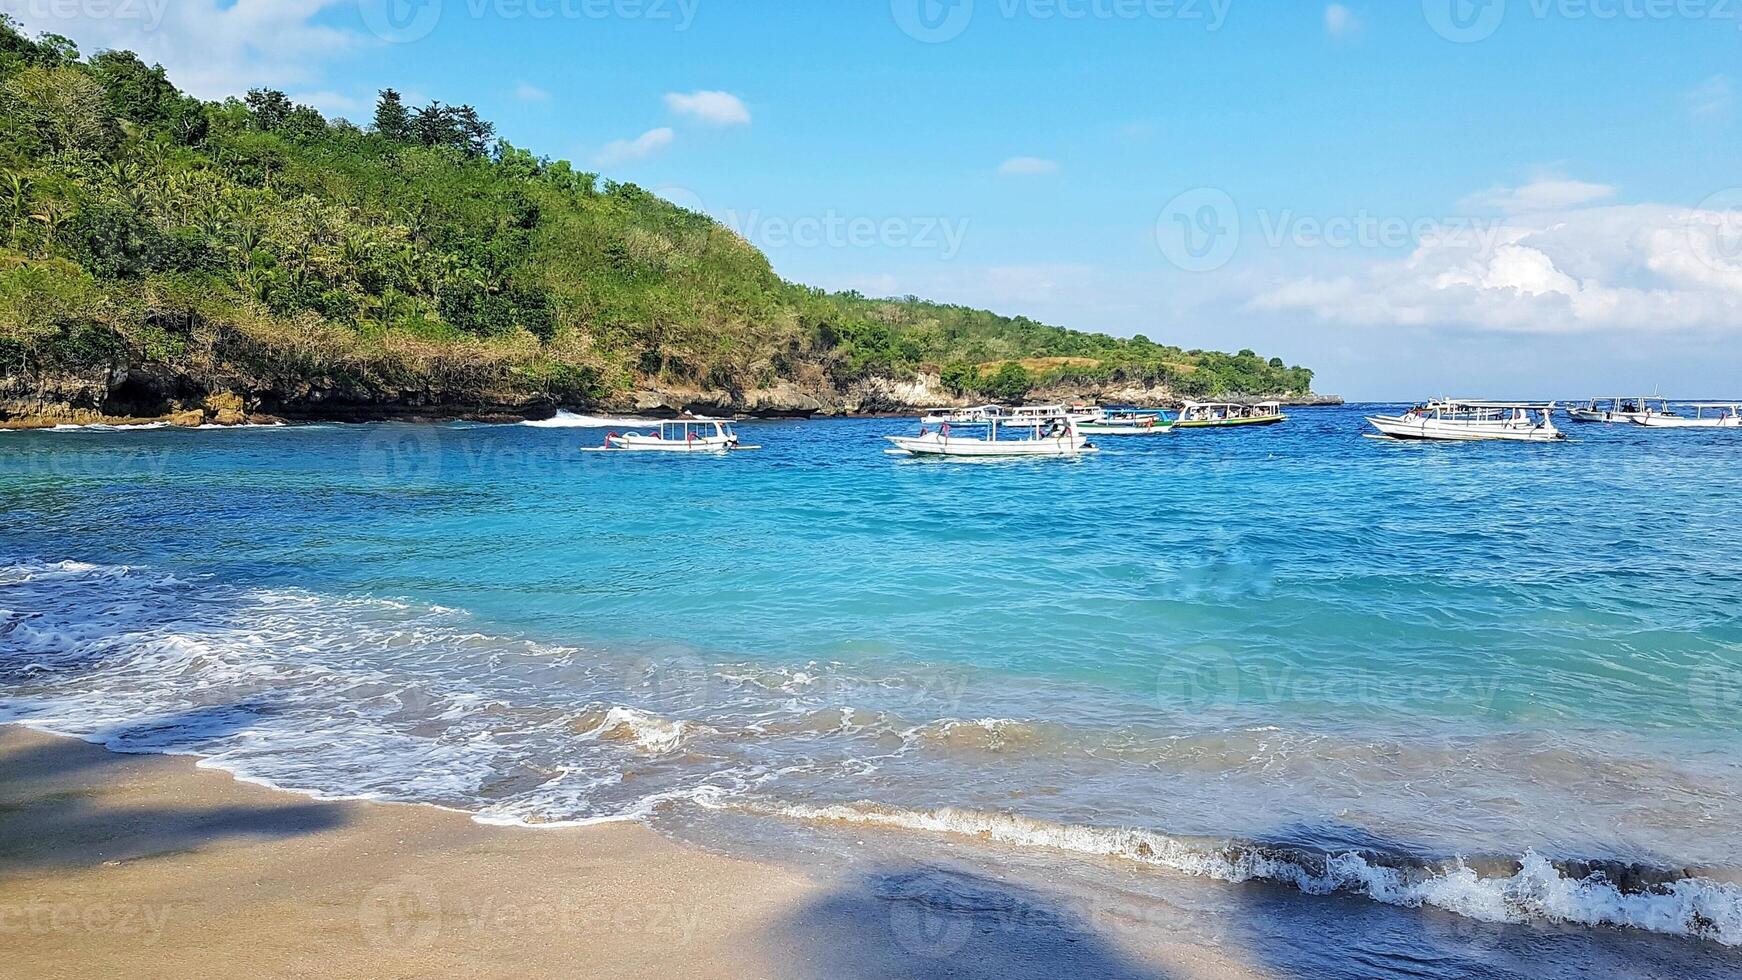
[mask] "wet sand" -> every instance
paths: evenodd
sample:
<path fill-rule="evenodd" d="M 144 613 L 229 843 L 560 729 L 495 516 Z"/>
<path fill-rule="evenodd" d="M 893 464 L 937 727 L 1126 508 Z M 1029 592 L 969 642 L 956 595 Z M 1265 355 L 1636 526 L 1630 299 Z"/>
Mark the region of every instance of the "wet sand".
<path fill-rule="evenodd" d="M 0 975 L 27 977 L 431 976 L 888 977 L 1254 977 L 1233 952 L 1186 944 L 1131 943 L 1087 931 L 1048 911 L 1048 896 L 988 879 L 978 886 L 1031 913 L 989 927 L 973 910 L 911 903 L 876 881 L 846 874 L 837 879 L 718 855 L 673 842 L 633 823 L 544 829 L 488 827 L 453 812 L 418 806 L 321 801 L 244 783 L 185 757 L 117 754 L 84 742 L 0 725 Z"/>

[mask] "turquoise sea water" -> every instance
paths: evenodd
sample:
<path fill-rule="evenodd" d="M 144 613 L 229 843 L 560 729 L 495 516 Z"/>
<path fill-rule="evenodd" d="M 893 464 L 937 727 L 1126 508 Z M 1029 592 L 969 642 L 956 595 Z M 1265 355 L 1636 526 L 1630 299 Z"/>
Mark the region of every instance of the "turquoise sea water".
<path fill-rule="evenodd" d="M 1082 859 L 1116 859 L 1221 879 L 1264 878 L 1488 919 L 1621 925 L 1742 945 L 1742 802 L 1741 435 L 1573 425 L 1567 445 L 1409 445 L 1366 440 L 1358 408 L 1302 410 L 1280 427 L 1102 441 L 1103 454 L 1070 462 L 928 463 L 886 456 L 880 436 L 916 428 L 904 420 L 743 423 L 740 434 L 765 449 L 724 458 L 581 454 L 615 425 L 320 426 L 212 431 L 0 432 L 0 715 L 130 748 L 197 752 L 226 767 L 294 789 L 442 803 L 500 821 L 550 823 L 626 816 L 679 823 L 700 812 L 985 838 Z"/>

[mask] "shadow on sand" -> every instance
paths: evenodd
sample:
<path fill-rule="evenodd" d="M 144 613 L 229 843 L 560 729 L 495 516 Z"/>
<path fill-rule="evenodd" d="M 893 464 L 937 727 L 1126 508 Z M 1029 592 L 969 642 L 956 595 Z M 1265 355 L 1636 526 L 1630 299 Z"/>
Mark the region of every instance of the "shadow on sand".
<path fill-rule="evenodd" d="M 769 932 L 776 960 L 785 966 L 784 976 L 821 976 L 851 980 L 946 977 L 1009 980 L 1074 977 L 1161 980 L 1170 974 L 1130 957 L 1092 929 L 1068 904 L 1053 896 L 971 872 L 933 867 L 870 870 L 803 908 Z"/>
<path fill-rule="evenodd" d="M 282 805 L 167 806 L 105 801 L 105 791 L 125 787 L 137 763 L 136 757 L 73 739 L 9 738 L 0 750 L 0 877 L 152 858 L 190 851 L 225 838 L 273 839 L 317 832 L 337 826 L 344 820 L 344 808 L 313 802 L 288 802 Z M 251 704 L 218 706 L 133 724 L 99 736 L 110 744 L 145 748 L 171 733 L 193 731 L 219 735 L 237 730 L 270 710 L 266 705 Z"/>

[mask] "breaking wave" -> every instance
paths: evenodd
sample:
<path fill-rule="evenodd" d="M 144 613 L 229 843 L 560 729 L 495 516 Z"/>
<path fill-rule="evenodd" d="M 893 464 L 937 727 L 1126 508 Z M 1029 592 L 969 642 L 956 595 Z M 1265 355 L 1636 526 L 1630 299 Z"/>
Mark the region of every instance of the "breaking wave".
<path fill-rule="evenodd" d="M 1290 884 L 1311 895 L 1358 894 L 1386 904 L 1408 907 L 1430 906 L 1480 921 L 1504 923 L 1544 922 L 1623 927 L 1713 941 L 1729 946 L 1742 945 L 1742 885 L 1631 865 L 1556 862 L 1530 851 L 1514 860 L 1422 862 L 1409 856 L 1358 851 L 1329 852 L 1252 842 L 1213 842 L 1171 836 L 1156 831 L 1056 824 L 1015 815 L 953 808 L 914 810 L 861 803 L 848 805 L 735 804 L 794 819 L 971 837 L 1001 845 L 1042 848 L 1101 858 L 1115 858 L 1232 883 L 1258 880 Z"/>

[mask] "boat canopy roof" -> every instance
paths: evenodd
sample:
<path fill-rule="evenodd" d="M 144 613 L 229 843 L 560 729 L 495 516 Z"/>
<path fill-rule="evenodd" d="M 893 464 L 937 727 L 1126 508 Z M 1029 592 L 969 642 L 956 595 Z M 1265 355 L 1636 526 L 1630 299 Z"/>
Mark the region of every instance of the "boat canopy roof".
<path fill-rule="evenodd" d="M 1471 399 L 1439 399 L 1429 403 L 1430 406 L 1443 406 L 1472 408 L 1549 410 L 1555 407 L 1556 401 L 1506 401 Z"/>

